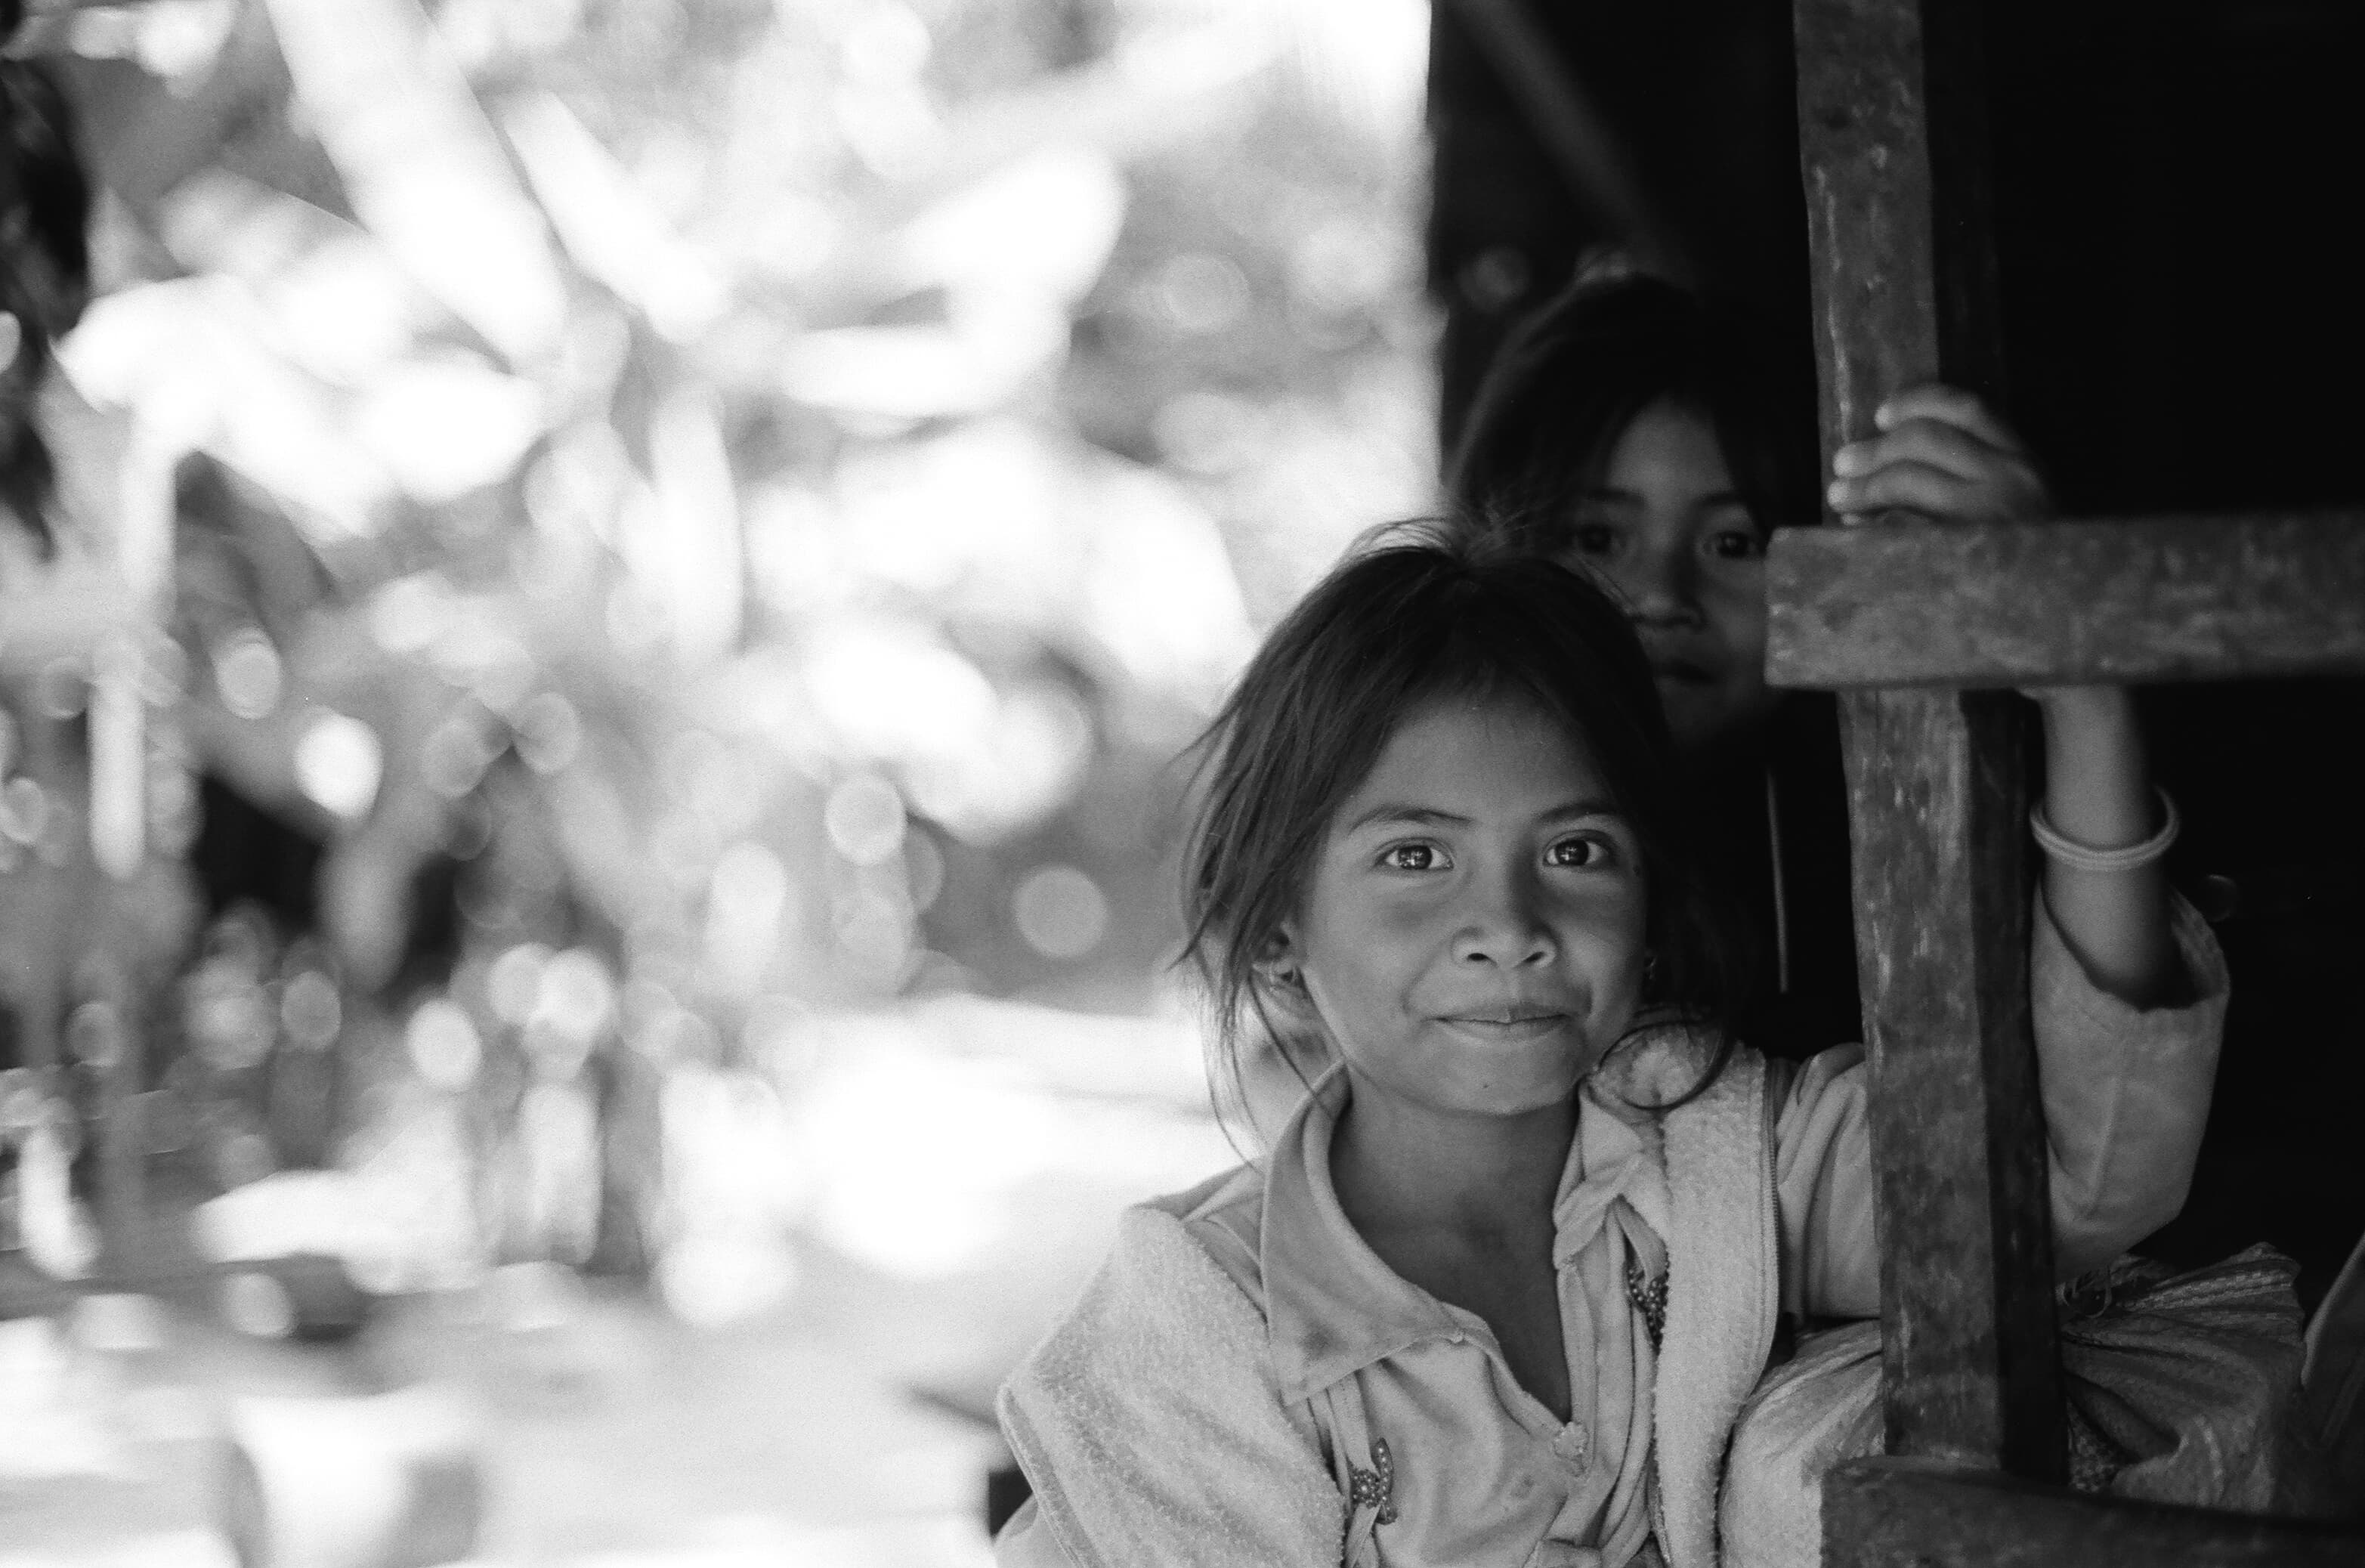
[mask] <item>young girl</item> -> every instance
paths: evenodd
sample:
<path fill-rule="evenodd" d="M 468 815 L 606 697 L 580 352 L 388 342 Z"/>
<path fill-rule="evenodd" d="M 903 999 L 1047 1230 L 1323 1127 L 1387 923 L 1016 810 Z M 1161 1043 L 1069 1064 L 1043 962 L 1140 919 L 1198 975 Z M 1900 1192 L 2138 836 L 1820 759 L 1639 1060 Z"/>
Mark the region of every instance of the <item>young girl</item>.
<path fill-rule="evenodd" d="M 1463 529 L 1517 532 L 1522 544 L 1592 574 L 1630 609 L 1668 714 L 1701 854 L 1740 899 L 1752 939 L 1752 988 L 1738 1023 L 1749 1042 L 1770 1054 L 1799 1058 L 1860 1036 L 1845 808 L 1833 702 L 1821 693 L 1775 694 L 1765 684 L 1765 538 L 1773 525 L 1819 517 L 1812 387 L 1803 344 L 1788 355 L 1749 319 L 1655 278 L 1608 276 L 1582 280 L 1520 324 L 1487 370 L 1448 466 L 1448 484 Z"/>
<path fill-rule="evenodd" d="M 1764 1058 L 1717 1026 L 1736 981 L 1673 789 L 1671 747 L 1650 664 L 1621 608 L 1575 573 L 1480 542 L 1384 547 L 1339 568 L 1272 635 L 1218 721 L 1188 871 L 1192 955 L 1211 993 L 1225 1061 L 1260 1032 L 1330 1064 L 1263 1160 L 1127 1214 L 1115 1255 L 1078 1306 L 1004 1388 L 1002 1421 L 1037 1493 L 998 1540 L 1003 1564 L 1716 1564 L 1721 1467 L 1737 1414 L 1769 1361 L 1779 1314 L 1870 1316 L 1878 1305 L 1861 1049 L 1830 1050 L 1801 1067 Z M 2214 951 L 2196 920 L 2171 916 L 2153 882 L 2098 893 L 2049 866 L 2034 928 L 2033 1000 L 2049 1126 L 2057 1256 L 2066 1276 L 2107 1260 L 2176 1208 L 2206 1105 L 2224 990 Z M 2144 823 L 2151 802 L 2140 768 L 2104 746 L 2056 749 L 2045 808 L 2056 822 Z"/>

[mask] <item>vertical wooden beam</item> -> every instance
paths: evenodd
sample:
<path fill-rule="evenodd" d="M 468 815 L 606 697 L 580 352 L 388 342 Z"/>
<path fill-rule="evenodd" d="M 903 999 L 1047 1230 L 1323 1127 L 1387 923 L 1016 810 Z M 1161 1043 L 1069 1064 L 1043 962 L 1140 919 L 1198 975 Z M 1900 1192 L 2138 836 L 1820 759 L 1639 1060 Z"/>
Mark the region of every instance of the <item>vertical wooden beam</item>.
<path fill-rule="evenodd" d="M 1872 1111 L 1884 1312 L 1884 1385 L 1889 1452 L 1953 1460 L 2050 1481 L 2066 1471 L 2052 1281 L 2045 1140 L 2027 1011 L 2029 888 L 2024 845 L 2023 720 L 2011 693 L 1875 692 L 1843 698 L 1843 741 L 1849 780 L 1859 962 L 1872 1066 Z M 1795 0 L 1802 170 L 1809 210 L 1824 450 L 1874 432 L 1873 412 L 1884 396 L 1937 377 L 1999 397 L 2001 385 L 1976 0 Z"/>

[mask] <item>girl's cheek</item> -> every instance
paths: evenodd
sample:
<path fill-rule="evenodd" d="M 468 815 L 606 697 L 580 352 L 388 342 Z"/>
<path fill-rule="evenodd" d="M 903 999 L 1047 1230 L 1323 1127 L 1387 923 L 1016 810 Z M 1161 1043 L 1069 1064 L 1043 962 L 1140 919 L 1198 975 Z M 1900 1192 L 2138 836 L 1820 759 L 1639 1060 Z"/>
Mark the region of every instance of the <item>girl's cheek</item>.
<path fill-rule="evenodd" d="M 1707 574 L 1707 597 L 1729 611 L 1762 617 L 1765 590 L 1765 574 L 1762 559 L 1743 563 L 1724 563 L 1726 569 Z"/>
<path fill-rule="evenodd" d="M 1569 901 L 1565 921 L 1609 962 L 1640 969 L 1646 932 L 1645 906 L 1639 886 L 1628 883 Z"/>

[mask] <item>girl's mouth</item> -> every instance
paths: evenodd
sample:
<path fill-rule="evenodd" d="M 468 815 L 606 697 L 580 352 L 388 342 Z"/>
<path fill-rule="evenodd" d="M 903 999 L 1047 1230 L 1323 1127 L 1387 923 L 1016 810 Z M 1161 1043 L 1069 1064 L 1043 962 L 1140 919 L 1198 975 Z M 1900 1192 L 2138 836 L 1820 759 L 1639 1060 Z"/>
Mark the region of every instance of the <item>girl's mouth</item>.
<path fill-rule="evenodd" d="M 1568 1014 L 1557 1012 L 1541 1013 L 1521 1012 L 1482 1015 L 1448 1016 L 1440 1021 L 1469 1036 L 1494 1043 L 1518 1043 L 1544 1037 L 1559 1031 L 1568 1022 Z"/>

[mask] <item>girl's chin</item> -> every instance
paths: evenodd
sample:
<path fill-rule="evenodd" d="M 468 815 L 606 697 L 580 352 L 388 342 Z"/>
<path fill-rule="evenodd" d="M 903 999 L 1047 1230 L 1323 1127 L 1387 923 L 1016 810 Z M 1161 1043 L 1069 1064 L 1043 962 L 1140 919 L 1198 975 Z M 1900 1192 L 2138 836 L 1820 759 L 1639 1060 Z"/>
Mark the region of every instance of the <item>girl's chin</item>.
<path fill-rule="evenodd" d="M 1355 1100 L 1375 1095 L 1408 1108 L 1417 1106 L 1457 1120 L 1472 1117 L 1511 1120 L 1565 1106 L 1572 1102 L 1585 1074 L 1570 1071 L 1566 1064 L 1518 1064 L 1500 1060 L 1482 1069 L 1464 1062 L 1462 1070 L 1440 1071 L 1412 1081 L 1368 1074 L 1349 1069 Z"/>

